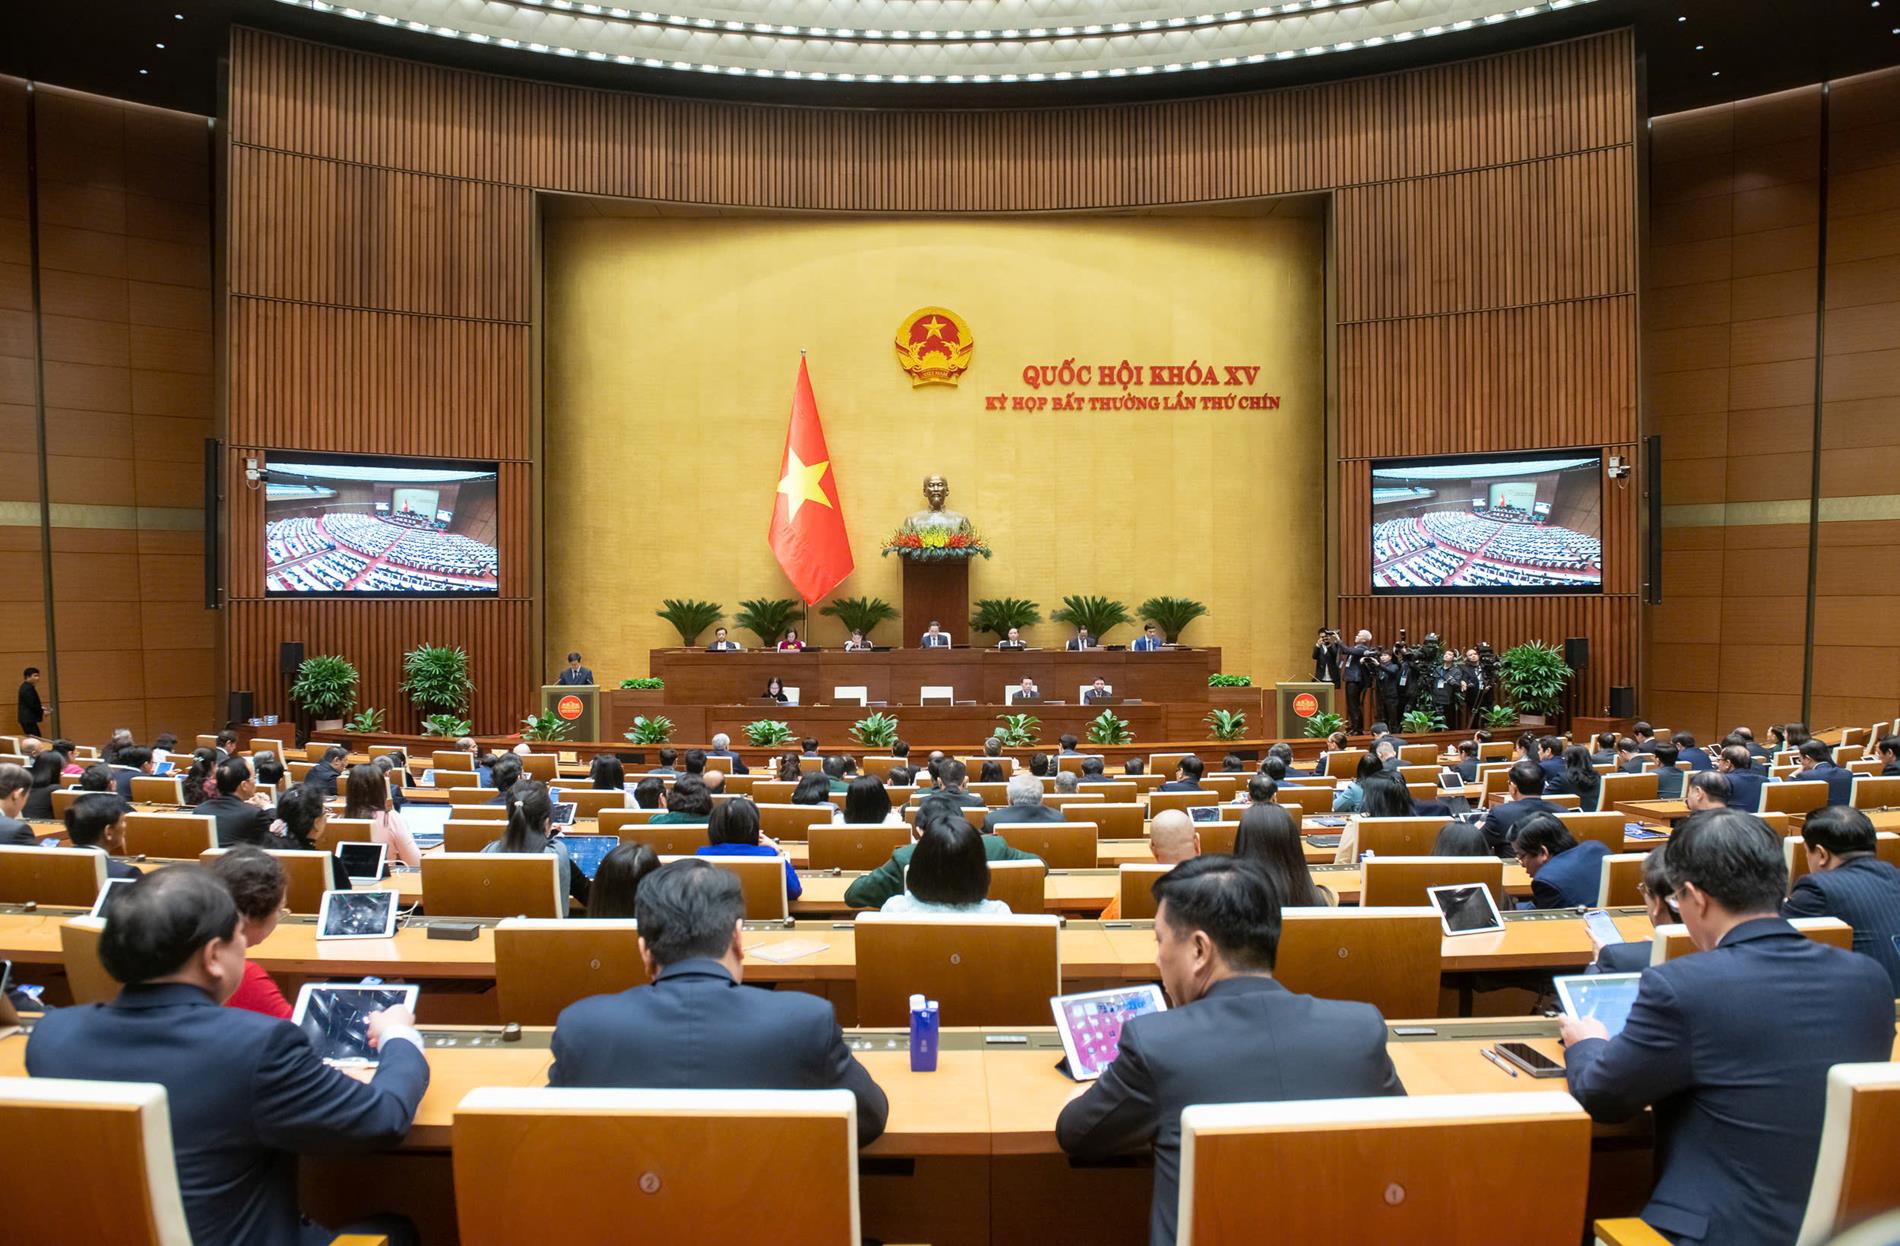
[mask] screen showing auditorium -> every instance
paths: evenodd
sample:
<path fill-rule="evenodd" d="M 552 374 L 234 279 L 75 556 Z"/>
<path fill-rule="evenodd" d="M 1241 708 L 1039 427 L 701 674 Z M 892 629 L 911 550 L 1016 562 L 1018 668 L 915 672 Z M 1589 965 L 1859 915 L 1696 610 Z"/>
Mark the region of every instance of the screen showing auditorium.
<path fill-rule="evenodd" d="M 274 454 L 269 457 L 265 484 L 265 571 L 267 595 L 438 596 L 498 593 L 497 512 L 497 464 L 380 456 Z"/>
<path fill-rule="evenodd" d="M 1543 452 L 1497 456 L 1378 461 L 1371 465 L 1372 586 L 1375 594 L 1601 592 L 1601 454 L 1592 452 Z"/>

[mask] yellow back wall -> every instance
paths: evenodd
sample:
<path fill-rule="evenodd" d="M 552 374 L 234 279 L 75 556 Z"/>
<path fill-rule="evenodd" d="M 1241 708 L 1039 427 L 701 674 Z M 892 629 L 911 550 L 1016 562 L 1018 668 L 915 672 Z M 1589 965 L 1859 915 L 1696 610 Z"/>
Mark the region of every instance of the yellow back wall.
<path fill-rule="evenodd" d="M 1195 597 L 1210 607 L 1183 640 L 1224 648 L 1223 669 L 1267 681 L 1308 676 L 1312 628 L 1325 616 L 1321 515 L 1324 463 L 1323 221 L 1282 215 L 887 218 L 786 216 L 731 217 L 550 217 L 545 231 L 544 510 L 546 670 L 555 672 L 569 649 L 581 650 L 604 684 L 648 672 L 648 650 L 680 644 L 656 611 L 665 597 L 709 598 L 734 613 L 741 598 L 796 596 L 766 545 L 799 350 L 805 348 L 857 569 L 834 593 L 902 601 L 901 564 L 877 550 L 903 517 L 923 507 L 921 480 L 933 471 L 949 478 L 949 507 L 970 516 L 996 553 L 972 564 L 970 597 L 1030 597 L 1046 616 L 1029 641 L 1056 646 L 1070 633 L 1045 619 L 1065 594 L 1113 595 L 1133 609 L 1151 594 Z M 1273 411 L 1030 412 L 986 409 L 985 396 L 1026 394 L 1022 367 L 1065 360 L 1260 365 L 1256 391 L 1280 396 Z M 970 325 L 975 355 L 961 385 L 912 387 L 891 347 L 901 319 L 930 304 L 954 310 Z M 900 619 L 875 633 L 878 643 L 914 645 L 927 620 Z M 812 606 L 809 641 L 840 645 L 845 629 Z M 1129 392 L 1172 396 L 1175 387 L 1145 386 Z M 1106 639 L 1125 644 L 1137 633 L 1121 628 Z"/>

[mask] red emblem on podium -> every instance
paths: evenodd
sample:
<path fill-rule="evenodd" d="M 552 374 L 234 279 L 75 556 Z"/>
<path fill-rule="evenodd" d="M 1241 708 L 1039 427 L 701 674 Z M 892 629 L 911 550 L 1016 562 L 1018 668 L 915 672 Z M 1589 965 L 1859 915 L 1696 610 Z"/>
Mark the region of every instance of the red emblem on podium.
<path fill-rule="evenodd" d="M 1319 701 L 1312 693 L 1301 693 L 1296 696 L 1292 703 L 1292 708 L 1295 715 L 1303 719 L 1312 717 L 1319 711 Z"/>
<path fill-rule="evenodd" d="M 574 695 L 565 695 L 558 701 L 556 708 L 556 712 L 561 719 L 572 721 L 579 719 L 583 712 L 583 704 L 580 698 Z"/>

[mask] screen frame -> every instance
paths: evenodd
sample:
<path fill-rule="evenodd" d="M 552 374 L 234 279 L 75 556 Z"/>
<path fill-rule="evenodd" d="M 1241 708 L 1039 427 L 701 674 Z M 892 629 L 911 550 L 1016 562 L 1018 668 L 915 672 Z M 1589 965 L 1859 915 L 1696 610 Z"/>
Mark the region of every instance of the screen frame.
<path fill-rule="evenodd" d="M 389 891 L 325 890 L 321 901 L 314 938 L 319 941 L 359 939 L 387 939 L 393 937 L 400 914 L 399 896 Z M 331 934 L 327 932 L 333 897 L 338 896 L 356 897 L 361 896 L 388 897 L 381 901 L 385 906 L 384 925 L 379 932 Z"/>
<path fill-rule="evenodd" d="M 1503 920 L 1489 885 L 1482 883 L 1455 883 L 1428 887 L 1426 890 L 1429 902 L 1438 914 L 1445 937 L 1459 937 L 1472 935 L 1500 933 L 1504 927 Z M 1463 892 L 1476 887 L 1481 893 L 1492 920 L 1488 926 L 1462 930 L 1452 930 L 1449 913 L 1438 898 L 1440 893 Z"/>
<path fill-rule="evenodd" d="M 1604 478 L 1606 451 L 1603 446 L 1577 446 L 1496 452 L 1386 457 L 1369 460 L 1367 481 L 1366 550 L 1368 558 L 1368 594 L 1377 597 L 1468 597 L 1601 596 L 1607 591 L 1604 585 L 1605 567 L 1600 565 L 1596 585 L 1543 585 L 1523 587 L 1460 587 L 1444 586 L 1410 587 L 1379 586 L 1375 581 L 1376 561 L 1373 550 L 1373 535 L 1377 522 L 1377 507 L 1373 499 L 1378 471 L 1396 467 L 1431 466 L 1477 466 L 1567 457 L 1593 457 L 1597 464 L 1598 510 L 1600 529 L 1605 495 Z M 1599 531 L 1600 549 L 1603 537 Z"/>
<path fill-rule="evenodd" d="M 420 990 L 419 985 L 398 983 L 369 985 L 359 982 L 307 982 L 300 987 L 293 1009 L 291 1021 L 301 1033 L 311 999 L 318 992 L 342 993 L 347 992 L 401 992 L 404 1001 L 399 1005 L 414 1013 Z M 379 1053 L 371 1052 L 364 1058 L 334 1061 L 326 1058 L 326 1063 L 364 1067 L 375 1066 L 379 1061 Z"/>
<path fill-rule="evenodd" d="M 113 892 L 122 887 L 130 885 L 140 880 L 134 879 L 108 877 L 103 881 L 92 905 L 85 916 L 105 920 L 106 916 L 104 910 Z"/>
<path fill-rule="evenodd" d="M 1125 998 L 1136 995 L 1150 995 L 1155 1003 L 1154 1012 L 1166 1011 L 1168 1006 L 1165 995 L 1159 983 L 1139 983 L 1092 991 L 1073 993 L 1051 997 L 1050 1001 L 1056 1029 L 1064 1047 L 1070 1075 L 1075 1081 L 1084 1082 L 1096 1080 L 1101 1073 L 1087 1071 L 1083 1066 L 1075 1044 L 1073 1032 L 1066 1019 L 1066 1005 L 1075 1001 L 1102 998 Z"/>
<path fill-rule="evenodd" d="M 389 845 L 383 842 L 350 840 L 337 843 L 333 851 L 336 858 L 343 863 L 347 875 L 353 883 L 363 883 L 372 884 L 380 882 L 388 872 L 389 859 Z M 349 872 L 346 851 L 349 845 L 361 845 L 353 850 L 360 853 L 367 848 L 374 848 L 377 853 L 377 863 L 375 875 L 366 875 Z"/>
<path fill-rule="evenodd" d="M 1553 977 L 1553 987 L 1557 994 L 1561 1011 L 1571 1020 L 1581 1020 L 1576 1004 L 1571 994 L 1572 983 L 1581 982 L 1586 985 L 1600 987 L 1611 984 L 1622 987 L 1633 983 L 1640 987 L 1641 971 L 1620 973 L 1557 975 Z M 1613 1039 L 1617 1034 L 1611 1033 Z"/>
<path fill-rule="evenodd" d="M 292 469 L 299 465 L 316 466 L 387 467 L 396 469 L 462 471 L 485 473 L 494 477 L 498 514 L 501 488 L 501 460 L 461 459 L 391 454 L 329 453 L 318 451 L 266 450 L 259 456 L 265 476 L 263 517 L 257 532 L 260 553 L 265 555 L 261 568 L 264 598 L 283 600 L 395 600 L 422 599 L 433 600 L 492 599 L 502 597 L 501 543 L 496 542 L 497 582 L 493 589 L 459 590 L 292 591 L 272 589 L 269 585 L 270 567 L 267 550 L 269 513 L 267 492 L 271 467 L 279 464 Z"/>

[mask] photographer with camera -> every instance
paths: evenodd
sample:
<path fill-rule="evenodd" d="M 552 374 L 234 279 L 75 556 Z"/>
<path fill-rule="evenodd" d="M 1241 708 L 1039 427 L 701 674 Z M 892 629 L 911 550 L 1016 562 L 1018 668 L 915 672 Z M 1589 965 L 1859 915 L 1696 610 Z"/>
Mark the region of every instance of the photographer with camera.
<path fill-rule="evenodd" d="M 1377 680 L 1380 717 L 1395 731 L 1402 721 L 1403 707 L 1403 694 L 1406 673 L 1402 648 L 1396 652 L 1388 646 L 1378 651 Z"/>
<path fill-rule="evenodd" d="M 1477 647 L 1464 651 L 1468 682 L 1465 693 L 1468 716 L 1468 725 L 1474 729 L 1483 725 L 1487 711 L 1497 703 L 1498 677 L 1498 658 L 1488 642 L 1481 642 Z"/>
<path fill-rule="evenodd" d="M 1336 688 L 1340 687 L 1342 680 L 1340 635 L 1336 629 L 1321 627 L 1313 649 L 1314 681 L 1330 683 Z"/>

